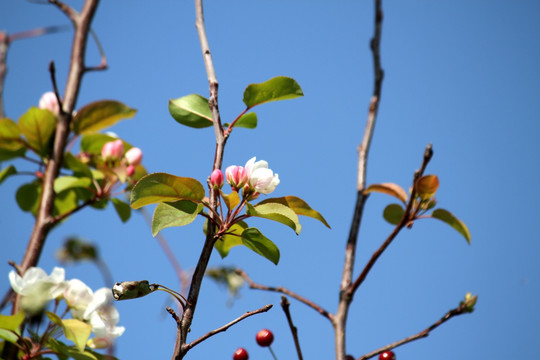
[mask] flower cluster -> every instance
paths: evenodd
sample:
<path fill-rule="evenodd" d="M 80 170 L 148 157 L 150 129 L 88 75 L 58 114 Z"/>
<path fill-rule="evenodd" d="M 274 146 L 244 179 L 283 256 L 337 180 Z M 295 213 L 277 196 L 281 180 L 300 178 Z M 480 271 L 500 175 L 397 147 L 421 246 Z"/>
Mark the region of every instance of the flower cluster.
<path fill-rule="evenodd" d="M 265 160 L 256 161 L 256 156 L 247 161 L 244 167 L 235 165 L 227 167 L 225 174 L 226 181 L 228 182 L 234 191 L 238 192 L 242 189 L 243 193 L 243 197 L 249 200 L 255 199 L 261 194 L 268 194 L 274 191 L 276 187 L 280 182 L 278 174 L 274 174 L 272 170 L 268 168 L 268 164 Z M 218 168 L 212 174 L 210 179 L 212 187 L 221 188 L 223 184 L 223 175 Z"/>
<path fill-rule="evenodd" d="M 136 147 L 132 147 L 126 153 L 124 149 L 124 144 L 122 140 L 118 139 L 113 141 L 108 142 L 103 145 L 101 153 L 103 162 L 112 168 L 117 168 L 125 169 L 127 176 L 132 176 L 135 171 L 135 167 L 141 163 L 143 154 L 141 149 Z"/>
<path fill-rule="evenodd" d="M 65 272 L 63 268 L 55 267 L 49 276 L 42 268 L 32 267 L 27 270 L 23 276 L 18 275 L 13 269 L 9 274 L 9 280 L 14 291 L 21 296 L 21 307 L 30 314 L 34 314 L 43 310 L 49 301 L 54 299 L 57 301 L 64 300 L 74 319 L 80 320 L 91 325 L 94 337 L 87 342 L 88 346 L 95 348 L 104 348 L 112 345 L 113 341 L 125 331 L 124 327 L 118 326 L 119 314 L 117 310 L 112 304 L 112 294 L 110 288 L 102 288 L 94 292 L 79 279 L 65 280 Z"/>

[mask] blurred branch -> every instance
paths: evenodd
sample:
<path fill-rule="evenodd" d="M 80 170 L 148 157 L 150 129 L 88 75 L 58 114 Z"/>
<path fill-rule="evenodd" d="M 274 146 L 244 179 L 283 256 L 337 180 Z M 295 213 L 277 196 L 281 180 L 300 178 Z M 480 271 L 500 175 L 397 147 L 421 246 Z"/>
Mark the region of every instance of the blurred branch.
<path fill-rule="evenodd" d="M 98 0 L 86 0 L 80 14 L 59 1 L 49 0 L 62 10 L 71 20 L 75 29 L 68 78 L 64 93 L 62 110 L 59 115 L 55 132 L 54 143 L 44 172 L 41 199 L 34 226 L 21 266 L 23 273 L 30 267 L 37 265 L 47 236 L 54 224 L 52 213 L 54 205 L 54 192 L 53 187 L 54 181 L 59 173 L 63 159 L 66 144 L 70 129 L 72 117 L 85 69 L 84 63 L 87 39 L 91 23 L 99 2 Z M 17 297 L 12 311 L 16 312 L 18 307 Z"/>
<path fill-rule="evenodd" d="M 296 325 L 294 326 L 290 312 L 289 307 L 290 307 L 290 303 L 286 297 L 282 295 L 281 299 L 281 305 L 284 312 L 286 316 L 292 334 L 296 349 L 299 360 L 303 360 L 301 349 L 299 342 Z"/>
<path fill-rule="evenodd" d="M 266 312 L 274 306 L 272 304 L 268 304 L 261 308 L 253 311 L 247 312 L 241 316 L 225 325 L 219 328 L 209 332 L 196 340 L 190 343 L 185 346 L 185 350 L 186 352 L 195 346 L 207 339 L 221 332 L 223 332 L 235 324 L 251 316 L 261 313 Z"/>
<path fill-rule="evenodd" d="M 218 83 L 215 72 L 205 28 L 203 6 L 202 0 L 195 0 L 196 21 L 195 23 L 199 38 L 208 80 L 209 84 L 209 107 L 212 114 L 212 118 L 215 132 L 216 144 L 215 153 L 212 170 L 217 169 L 221 169 L 222 165 L 224 149 L 226 141 L 221 123 L 218 102 Z M 213 226 L 209 226 L 203 247 L 192 278 L 188 296 L 188 302 L 177 330 L 177 337 L 174 352 L 173 359 L 182 359 L 191 347 L 186 344 L 187 339 L 187 335 L 191 326 L 198 299 L 200 289 L 216 239 Z M 217 213 L 217 190 L 211 189 L 209 193 L 210 219 L 212 222 Z"/>
<path fill-rule="evenodd" d="M 5 115 L 3 103 L 3 92 L 5 79 L 7 71 L 7 52 L 11 43 L 17 40 L 35 37 L 42 35 L 63 31 L 70 27 L 64 26 L 51 26 L 47 27 L 42 27 L 26 31 L 15 33 L 11 35 L 4 31 L 0 31 L 0 118 L 4 117 Z"/>
<path fill-rule="evenodd" d="M 362 356 L 357 360 L 366 360 L 375 356 L 381 353 L 395 348 L 410 342 L 429 336 L 430 332 L 432 331 L 447 321 L 456 316 L 472 312 L 470 304 L 469 306 L 466 301 L 461 303 L 458 307 L 449 311 L 440 319 L 434 323 L 430 326 L 416 334 L 395 342 L 387 345 Z"/>
<path fill-rule="evenodd" d="M 261 285 L 254 282 L 247 274 L 247 273 L 240 269 L 235 270 L 249 285 L 251 289 L 256 289 L 268 291 L 276 292 L 288 295 L 292 297 L 310 307 L 316 311 L 323 316 L 327 318 L 331 321 L 333 321 L 333 315 L 324 309 L 320 306 L 309 300 L 281 286 L 277 287 L 273 287 Z"/>
<path fill-rule="evenodd" d="M 366 125 L 362 141 L 358 148 L 357 197 L 351 225 L 346 247 L 344 265 L 340 289 L 340 298 L 338 308 L 333 323 L 335 331 L 336 359 L 343 359 L 345 356 L 345 330 L 348 311 L 352 298 L 346 290 L 350 287 L 352 278 L 359 230 L 364 208 L 368 195 L 364 193 L 366 186 L 366 174 L 368 154 L 373 134 L 380 101 L 382 84 L 384 73 L 382 69 L 380 57 L 380 47 L 382 28 L 383 13 L 382 8 L 382 0 L 374 0 L 374 34 L 371 40 L 371 46 L 374 70 L 374 81 L 373 92 L 369 107 Z"/>

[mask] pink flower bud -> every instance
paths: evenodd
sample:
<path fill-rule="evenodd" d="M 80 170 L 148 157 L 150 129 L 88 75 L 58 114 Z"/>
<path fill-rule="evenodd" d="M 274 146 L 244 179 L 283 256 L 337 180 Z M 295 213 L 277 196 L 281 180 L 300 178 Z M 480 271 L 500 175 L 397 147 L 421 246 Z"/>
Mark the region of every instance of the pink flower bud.
<path fill-rule="evenodd" d="M 230 166 L 226 169 L 226 176 L 227 182 L 232 186 L 233 190 L 237 190 L 243 187 L 247 183 L 248 179 L 248 175 L 247 171 L 243 167 L 234 165 Z"/>
<path fill-rule="evenodd" d="M 59 114 L 59 106 L 57 98 L 54 92 L 47 92 L 42 95 L 42 96 L 39 101 L 39 108 L 42 109 L 46 109 L 57 115 Z"/>
<path fill-rule="evenodd" d="M 105 143 L 102 149 L 102 157 L 104 161 L 118 160 L 122 158 L 124 154 L 124 146 L 122 141 L 120 139 Z"/>
<path fill-rule="evenodd" d="M 126 169 L 126 173 L 128 177 L 134 176 L 133 175 L 135 172 L 135 166 L 133 165 L 128 165 Z"/>
<path fill-rule="evenodd" d="M 133 147 L 126 152 L 125 157 L 128 164 L 133 165 L 139 165 L 141 162 L 143 154 L 141 149 L 136 147 Z"/>
<path fill-rule="evenodd" d="M 211 185 L 214 189 L 220 189 L 222 188 L 224 183 L 224 179 L 222 171 L 219 169 L 215 169 L 212 173 L 210 177 L 210 181 Z"/>

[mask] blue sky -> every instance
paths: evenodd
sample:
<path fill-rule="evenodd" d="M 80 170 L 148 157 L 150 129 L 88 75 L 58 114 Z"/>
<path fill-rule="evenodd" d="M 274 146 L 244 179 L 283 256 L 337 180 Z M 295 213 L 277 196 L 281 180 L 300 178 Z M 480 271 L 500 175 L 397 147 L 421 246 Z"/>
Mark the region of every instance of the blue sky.
<path fill-rule="evenodd" d="M 419 1 L 383 3 L 384 18 L 381 54 L 385 75 L 380 112 L 368 163 L 368 183 L 395 182 L 407 189 L 427 143 L 433 143 L 435 155 L 426 172 L 438 175 L 441 183 L 437 197 L 440 206 L 453 212 L 468 225 L 473 238 L 470 246 L 452 228 L 434 220 L 423 220 L 400 235 L 378 262 L 356 296 L 348 321 L 347 350 L 355 357 L 422 330 L 458 304 L 467 291 L 480 296 L 475 313 L 455 318 L 424 339 L 396 349 L 397 359 L 533 358 L 540 338 L 540 241 L 537 227 L 539 194 L 534 185 L 539 176 L 540 54 L 540 4 L 536 1 Z M 372 1 L 206 1 L 207 30 L 220 87 L 220 109 L 225 122 L 243 111 L 242 95 L 245 86 L 279 75 L 294 77 L 303 88 L 304 98 L 268 104 L 256 109 L 260 121 L 257 130 L 237 129 L 229 140 L 223 164 L 243 164 L 253 156 L 266 160 L 282 179 L 274 195 L 299 195 L 327 218 L 332 230 L 311 219 L 302 219 L 303 231 L 298 237 L 286 227 L 262 221 L 252 222 L 280 247 L 282 257 L 278 267 L 244 248 L 235 248 L 225 260 L 213 253 L 210 266 L 238 265 L 262 284 L 281 285 L 312 299 L 332 312 L 336 310 L 345 243 L 355 199 L 357 147 L 361 140 L 372 89 L 372 62 L 368 44 L 373 32 Z M 101 2 L 93 26 L 106 52 L 110 70 L 85 75 L 77 107 L 99 99 L 116 99 L 138 109 L 137 116 L 110 129 L 144 151 L 144 164 L 150 172 L 163 171 L 204 181 L 211 170 L 214 147 L 213 129 L 194 130 L 180 126 L 168 114 L 167 100 L 195 92 L 208 97 L 208 87 L 194 23 L 193 2 L 159 1 Z M 53 255 L 67 236 L 78 235 L 95 242 L 117 280 L 145 279 L 175 288 L 177 281 L 171 267 L 139 213 L 123 225 L 111 208 L 104 211 L 88 210 L 76 215 L 50 234 L 39 265 L 49 272 L 57 263 Z M 249 319 L 191 350 L 189 359 L 230 359 L 236 347 L 245 346 L 253 359 L 271 359 L 270 355 L 253 340 L 258 329 L 271 328 L 276 338 L 273 348 L 279 359 L 294 359 L 293 343 L 279 303 L 281 295 L 246 289 L 230 307 L 226 291 L 207 280 L 203 286 L 190 340 L 268 303 L 277 305 L 270 312 Z M 48 61 L 55 60 L 61 92 L 64 87 L 72 33 L 67 32 L 14 42 L 10 48 L 4 100 L 6 114 L 14 120 L 36 103 L 43 92 L 51 90 Z M 124 359 L 167 358 L 172 354 L 176 326 L 164 310 L 168 300 L 164 293 L 144 298 L 117 304 L 126 333 L 119 339 L 117 357 Z M 32 217 L 18 209 L 13 192 L 30 178 L 12 177 L 0 186 L 0 229 L 2 236 L 0 272 L 5 274 L 3 289 L 7 289 L 8 260 L 21 261 L 33 223 Z M 329 321 L 291 299 L 293 318 L 298 328 L 305 359 L 333 358 L 333 334 Z M 0 5 L 0 28 L 12 33 L 43 26 L 69 24 L 56 7 L 11 0 Z M 391 198 L 375 194 L 368 200 L 360 236 L 356 267 L 357 273 L 392 229 L 380 216 Z M 202 244 L 201 219 L 187 227 L 163 231 L 184 269 L 194 269 Z M 67 278 L 79 278 L 95 288 L 103 286 L 98 270 L 88 263 L 66 267 Z M 89 42 L 87 64 L 100 62 L 94 43 Z M 31 164 L 15 163 L 22 170 L 33 170 Z M 70 1 L 79 8 L 83 1 Z"/>

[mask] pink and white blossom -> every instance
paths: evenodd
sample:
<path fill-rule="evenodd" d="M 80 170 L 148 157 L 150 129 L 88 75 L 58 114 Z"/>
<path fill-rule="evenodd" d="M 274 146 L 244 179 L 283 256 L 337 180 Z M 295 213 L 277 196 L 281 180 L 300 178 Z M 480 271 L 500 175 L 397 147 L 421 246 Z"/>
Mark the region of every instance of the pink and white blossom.
<path fill-rule="evenodd" d="M 142 160 L 143 154 L 141 149 L 136 147 L 133 147 L 127 151 L 125 155 L 126 160 L 129 165 L 133 165 L 135 166 L 140 164 Z"/>
<path fill-rule="evenodd" d="M 227 167 L 225 173 L 226 179 L 233 189 L 239 189 L 243 187 L 248 181 L 248 175 L 247 171 L 243 167 L 235 165 Z"/>
<path fill-rule="evenodd" d="M 274 191 L 276 187 L 280 182 L 278 174 L 274 174 L 272 170 L 268 168 L 268 164 L 265 160 L 256 161 L 256 157 L 252 157 L 246 164 L 244 168 L 247 172 L 248 179 L 248 183 L 251 190 L 257 193 L 268 194 Z"/>
<path fill-rule="evenodd" d="M 54 114 L 57 115 L 60 113 L 58 100 L 54 92 L 47 92 L 42 95 L 42 96 L 39 101 L 39 108 L 42 109 L 46 109 L 50 111 Z"/>
<path fill-rule="evenodd" d="M 36 267 L 30 267 L 21 278 L 13 269 L 8 275 L 10 283 L 14 291 L 21 296 L 21 307 L 31 313 L 36 313 L 43 309 L 48 301 L 60 297 L 63 293 L 66 284 L 65 280 L 65 269 L 58 267 L 54 268 L 49 276 L 43 269 Z"/>
<path fill-rule="evenodd" d="M 102 155 L 102 159 L 105 161 L 109 161 L 120 160 L 124 155 L 124 146 L 122 140 L 118 139 L 113 141 L 108 142 L 103 145 L 101 153 Z"/>

